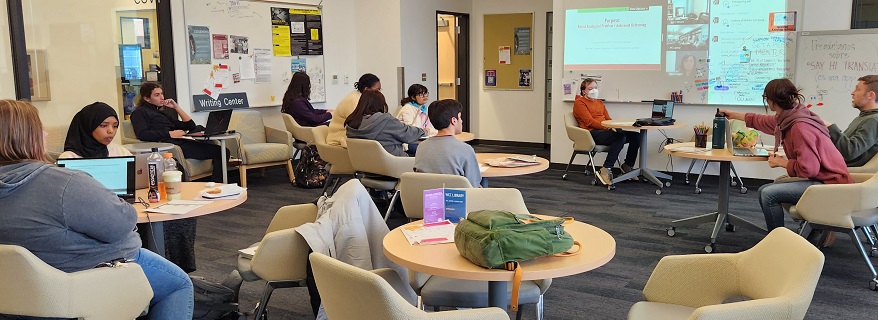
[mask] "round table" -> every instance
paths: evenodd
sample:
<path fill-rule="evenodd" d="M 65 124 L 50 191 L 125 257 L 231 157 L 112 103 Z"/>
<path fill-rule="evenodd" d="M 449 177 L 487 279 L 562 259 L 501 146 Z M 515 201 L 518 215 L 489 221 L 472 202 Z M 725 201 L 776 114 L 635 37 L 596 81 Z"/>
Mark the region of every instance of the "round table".
<path fill-rule="evenodd" d="M 163 222 L 168 221 L 196 217 L 226 210 L 238 206 L 247 200 L 247 192 L 245 189 L 237 199 L 206 201 L 207 204 L 185 214 L 169 214 L 146 212 L 146 206 L 140 203 L 136 203 L 132 204 L 135 208 L 137 212 L 137 223 L 141 225 L 144 229 L 145 239 L 143 247 L 164 256 L 164 237 Z M 200 191 L 206 188 L 205 183 L 199 182 L 181 182 L 182 189 L 181 196 L 181 200 L 191 200 L 198 196 Z M 146 201 L 147 197 L 148 189 L 138 189 L 135 196 Z M 168 202 L 168 200 L 164 199 L 156 203 L 149 203 L 149 207 L 155 207 Z"/>
<path fill-rule="evenodd" d="M 459 134 L 455 135 L 455 138 L 463 142 L 467 142 L 471 141 L 475 139 L 475 137 L 474 133 L 468 132 L 462 132 Z"/>
<path fill-rule="evenodd" d="M 532 155 L 497 153 L 476 153 L 477 160 L 481 167 L 486 168 L 485 170 L 481 172 L 482 179 L 482 187 L 488 187 L 488 178 L 497 177 L 503 177 L 523 175 L 535 173 L 543 171 L 549 168 L 549 162 L 547 159 L 540 157 L 536 157 L 536 160 L 540 163 L 536 165 L 510 168 L 496 167 L 489 166 L 484 162 L 494 159 L 512 157 L 531 157 Z"/>
<path fill-rule="evenodd" d="M 125 144 L 121 145 L 132 153 L 147 153 L 151 152 L 154 147 L 160 151 L 165 151 L 170 150 L 174 148 L 174 144 L 170 143 L 152 142 L 140 142 L 142 143 Z"/>
<path fill-rule="evenodd" d="M 710 243 L 704 247 L 705 251 L 710 253 L 715 251 L 715 243 L 721 227 L 725 224 L 730 224 L 729 230 L 737 226 L 761 233 L 768 233 L 763 228 L 728 212 L 732 161 L 767 161 L 767 156 L 736 156 L 727 149 L 694 148 L 694 142 L 670 144 L 664 147 L 664 153 L 683 158 L 720 162 L 718 203 L 717 201 L 717 211 L 693 217 L 672 221 L 671 226 L 667 230 L 668 236 L 674 236 L 676 227 L 698 225 L 705 223 L 715 223 L 710 239 Z"/>
<path fill-rule="evenodd" d="M 682 128 L 687 126 L 684 122 L 678 121 L 673 124 L 662 126 L 644 126 L 638 127 L 634 126 L 634 120 L 607 120 L 600 123 L 605 127 L 622 129 L 628 131 L 640 131 L 639 167 L 629 172 L 614 178 L 612 182 L 614 186 L 616 183 L 641 176 L 659 187 L 655 194 L 661 194 L 662 186 L 670 186 L 671 176 L 648 168 L 646 167 L 648 154 L 647 150 L 648 130 L 657 130 Z M 667 180 L 667 183 L 663 183 L 659 178 Z"/>
<path fill-rule="evenodd" d="M 507 284 L 512 280 L 513 272 L 499 269 L 487 269 L 476 265 L 460 255 L 454 243 L 430 245 L 410 245 L 402 233 L 401 228 L 396 228 L 388 233 L 383 240 L 384 253 L 392 261 L 411 270 L 433 275 L 465 280 L 489 281 L 489 299 L 491 306 L 506 309 L 508 305 Z M 596 269 L 610 261 L 615 255 L 616 243 L 612 236 L 600 228 L 578 221 L 564 223 L 564 228 L 574 239 L 583 245 L 582 251 L 577 255 L 566 257 L 549 256 L 521 262 L 523 272 L 522 280 L 534 280 L 555 278 L 573 275 Z M 536 215 L 545 219 L 551 219 L 556 217 Z M 410 224 L 422 224 L 422 220 L 409 223 Z"/>

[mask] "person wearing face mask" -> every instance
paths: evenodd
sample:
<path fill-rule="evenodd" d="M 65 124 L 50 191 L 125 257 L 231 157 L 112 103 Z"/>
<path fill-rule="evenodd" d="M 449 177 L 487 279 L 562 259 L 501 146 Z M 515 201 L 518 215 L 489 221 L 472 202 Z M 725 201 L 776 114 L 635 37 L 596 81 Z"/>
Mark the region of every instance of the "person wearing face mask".
<path fill-rule="evenodd" d="M 119 126 L 119 122 L 116 111 L 108 105 L 102 102 L 95 102 L 83 108 L 73 117 L 65 140 L 64 151 L 58 158 L 98 158 L 120 156 L 131 156 L 130 152 L 121 145 L 110 145 L 116 134 Z"/>
<path fill-rule="evenodd" d="M 621 167 L 623 173 L 631 171 L 637 158 L 640 142 L 640 133 L 608 128 L 602 125 L 602 121 L 612 120 L 602 100 L 598 99 L 599 93 L 597 80 L 590 78 L 585 78 L 580 86 L 580 96 L 574 101 L 573 113 L 580 127 L 589 130 L 596 144 L 609 146 L 610 150 L 602 167 L 599 171 L 599 179 L 606 185 L 612 185 L 612 168 L 625 144 L 629 144 L 625 160 Z"/>

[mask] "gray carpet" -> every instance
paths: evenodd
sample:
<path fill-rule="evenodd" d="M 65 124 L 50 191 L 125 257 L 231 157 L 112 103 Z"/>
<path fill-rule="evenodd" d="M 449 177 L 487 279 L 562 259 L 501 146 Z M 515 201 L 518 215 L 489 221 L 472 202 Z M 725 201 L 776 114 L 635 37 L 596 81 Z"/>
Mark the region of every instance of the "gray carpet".
<path fill-rule="evenodd" d="M 590 184 L 591 178 L 576 172 L 566 181 L 559 179 L 563 171 L 549 170 L 527 176 L 490 179 L 491 187 L 515 187 L 521 191 L 529 208 L 535 213 L 564 214 L 606 230 L 617 240 L 617 255 L 605 266 L 589 272 L 555 280 L 545 297 L 546 319 L 624 319 L 631 304 L 642 299 L 641 291 L 658 260 L 665 255 L 684 254 L 704 254 L 703 247 L 707 243 L 711 226 L 706 224 L 695 228 L 678 228 L 676 237 L 668 237 L 665 230 L 671 220 L 716 211 L 717 192 L 716 177 L 708 177 L 702 183 L 703 194 L 693 194 L 694 187 L 682 184 L 682 175 L 675 173 L 674 184 L 656 196 L 654 186 L 643 182 L 623 182 L 613 192 Z M 284 168 L 268 169 L 264 177 L 259 177 L 257 169 L 248 177 L 249 199 L 239 207 L 199 218 L 196 245 L 198 270 L 193 273 L 218 282 L 235 267 L 237 250 L 260 240 L 275 211 L 281 206 L 309 202 L 317 198 L 320 190 L 296 188 L 288 182 Z M 832 247 L 824 249 L 826 263 L 806 319 L 873 318 L 878 306 L 878 293 L 868 290 L 869 271 L 847 235 L 839 235 Z M 313 319 L 305 287 L 275 290 L 269 305 L 270 319 Z M 744 180 L 750 192 L 741 195 L 734 188 L 731 197 L 730 211 L 760 225 L 764 225 L 756 194 L 759 185 L 767 181 Z M 738 252 L 753 246 L 761 239 L 760 235 L 744 230 L 733 232 L 722 232 L 717 242 L 717 252 Z M 241 306 L 249 311 L 259 299 L 264 282 L 245 283 L 241 290 Z M 480 145 L 475 147 L 477 152 L 502 152 L 547 155 L 548 150 Z M 534 319 L 534 306 L 525 306 L 524 319 Z M 790 220 L 788 227 L 795 227 Z"/>

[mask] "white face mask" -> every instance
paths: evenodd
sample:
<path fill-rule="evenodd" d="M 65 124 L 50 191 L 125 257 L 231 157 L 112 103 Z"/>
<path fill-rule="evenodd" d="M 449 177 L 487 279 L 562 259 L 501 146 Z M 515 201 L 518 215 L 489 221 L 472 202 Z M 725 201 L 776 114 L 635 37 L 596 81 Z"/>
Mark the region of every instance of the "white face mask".
<path fill-rule="evenodd" d="M 587 96 L 592 99 L 597 99 L 599 95 L 599 90 L 596 88 L 587 92 Z"/>

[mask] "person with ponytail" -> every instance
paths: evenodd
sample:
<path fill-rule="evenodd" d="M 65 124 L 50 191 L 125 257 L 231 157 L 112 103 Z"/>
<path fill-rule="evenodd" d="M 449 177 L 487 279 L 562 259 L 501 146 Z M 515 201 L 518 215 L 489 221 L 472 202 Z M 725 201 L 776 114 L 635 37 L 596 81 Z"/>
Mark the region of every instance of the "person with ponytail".
<path fill-rule="evenodd" d="M 774 152 L 769 156 L 768 163 L 772 168 L 785 168 L 789 178 L 783 177 L 759 188 L 760 203 L 768 230 L 784 226 L 784 214 L 783 203 L 796 203 L 809 186 L 817 184 L 844 184 L 852 182 L 844 159 L 832 142 L 824 122 L 801 103 L 804 99 L 799 90 L 789 79 L 773 79 L 766 85 L 762 96 L 767 108 L 776 114 L 766 115 L 721 110 L 728 119 L 744 120 L 747 126 L 775 136 Z M 778 152 L 780 146 L 784 147 L 782 153 Z"/>
<path fill-rule="evenodd" d="M 427 101 L 429 97 L 429 93 L 426 87 L 420 84 L 413 84 L 408 88 L 407 97 L 401 100 L 400 104 L 401 106 L 396 116 L 404 124 L 421 128 L 425 130 L 429 136 L 437 135 L 438 131 L 432 125 L 428 116 L 428 106 Z"/>
<path fill-rule="evenodd" d="M 375 74 L 367 73 L 361 76 L 358 81 L 354 84 L 355 90 L 347 95 L 337 106 L 329 124 L 329 132 L 326 139 L 327 144 L 339 146 L 346 148 L 346 129 L 345 124 L 347 119 L 357 107 L 361 95 L 367 91 L 381 91 L 381 84 L 379 79 Z"/>

